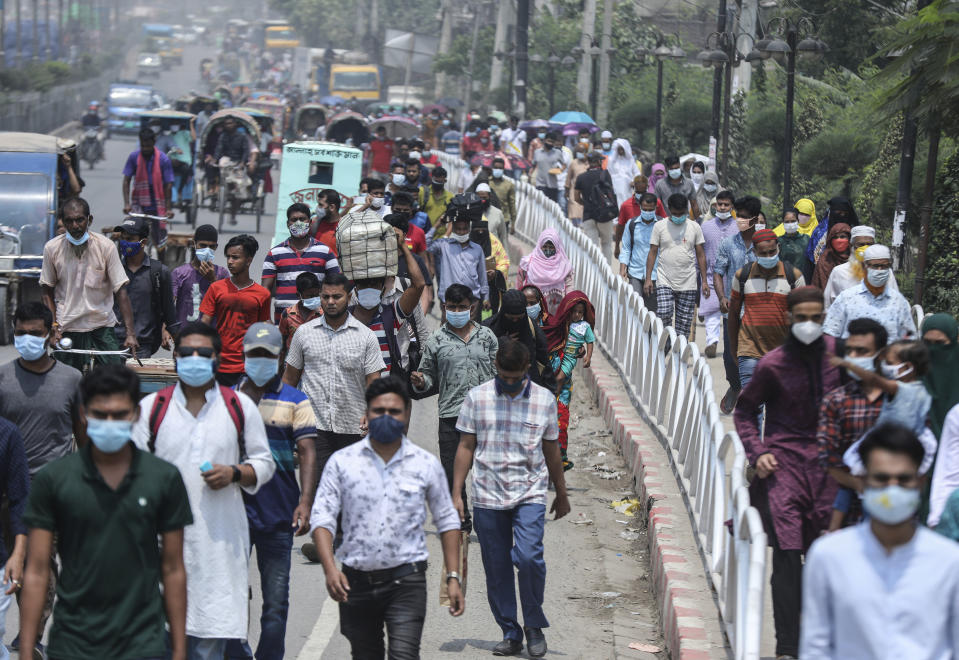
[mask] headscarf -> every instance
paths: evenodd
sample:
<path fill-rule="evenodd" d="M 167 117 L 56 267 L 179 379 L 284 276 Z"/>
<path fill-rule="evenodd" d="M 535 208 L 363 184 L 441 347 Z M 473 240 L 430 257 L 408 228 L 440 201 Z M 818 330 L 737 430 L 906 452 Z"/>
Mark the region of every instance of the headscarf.
<path fill-rule="evenodd" d="M 817 262 L 811 284 L 819 289 L 824 290 L 828 282 L 829 276 L 834 268 L 839 265 L 848 261 L 851 249 L 847 249 L 845 253 L 839 253 L 833 248 L 832 243 L 837 234 L 841 232 L 850 233 L 852 228 L 847 224 L 843 223 L 838 223 L 831 226 L 826 237 L 825 246 Z"/>
<path fill-rule="evenodd" d="M 940 437 L 945 418 L 951 409 L 959 403 L 959 324 L 954 317 L 947 313 L 938 313 L 930 316 L 922 322 L 920 336 L 931 330 L 940 330 L 952 341 L 949 346 L 926 344 L 930 354 L 930 367 L 923 381 L 932 398 L 932 405 L 929 412 L 930 425 L 936 436 Z"/>
<path fill-rule="evenodd" d="M 584 303 L 585 309 L 584 319 L 589 323 L 591 327 L 595 327 L 595 309 L 584 292 L 576 290 L 569 293 L 563 298 L 556 312 L 550 318 L 544 329 L 547 341 L 547 349 L 550 353 L 563 347 L 568 339 L 570 320 L 574 307 L 579 303 Z"/>
<path fill-rule="evenodd" d="M 816 210 L 814 202 L 808 198 L 802 198 L 797 200 L 794 206 L 799 213 L 810 216 L 809 222 L 804 227 L 801 223 L 797 231 L 801 234 L 811 236 L 818 225 L 818 219 L 816 215 Z"/>
<path fill-rule="evenodd" d="M 817 263 L 821 255 L 826 249 L 828 232 L 834 222 L 842 222 L 853 228 L 860 224 L 857 214 L 848 199 L 844 197 L 838 196 L 832 198 L 827 202 L 829 209 L 823 223 L 820 223 L 814 231 L 807 247 L 807 257 L 812 263 Z M 847 217 L 841 221 L 835 217 L 835 213 L 840 211 L 847 211 Z"/>
<path fill-rule="evenodd" d="M 565 289 L 566 279 L 572 271 L 572 267 L 561 241 L 558 232 L 552 228 L 546 228 L 541 234 L 534 249 L 528 254 L 521 258 L 520 267 L 526 274 L 526 282 L 535 285 L 546 295 L 553 291 L 561 291 Z M 551 242 L 557 251 L 551 259 L 546 257 L 542 249 L 545 242 Z"/>
<path fill-rule="evenodd" d="M 490 237 L 488 220 L 474 220 L 471 225 L 470 240 L 480 246 L 483 250 L 485 257 L 490 257 L 492 253 L 492 249 Z"/>
<path fill-rule="evenodd" d="M 712 202 L 716 195 L 720 192 L 718 175 L 712 170 L 705 170 L 702 183 L 696 190 L 695 195 L 699 212 L 701 218 L 707 218 L 711 216 L 711 208 Z M 705 185 L 707 181 L 712 182 L 718 186 L 712 193 L 705 190 Z"/>
<path fill-rule="evenodd" d="M 655 193 L 655 187 L 656 183 L 666 177 L 666 169 L 664 163 L 655 163 L 652 168 L 651 175 L 649 176 L 649 180 L 646 192 Z M 657 170 L 661 170 L 662 174 L 656 175 Z"/>
<path fill-rule="evenodd" d="M 503 293 L 500 311 L 485 322 L 499 339 L 516 333 L 516 340 L 522 342 L 527 348 L 530 354 L 531 363 L 536 364 L 536 339 L 531 322 L 526 313 L 526 302 L 524 294 L 518 289 L 509 289 Z M 515 315 L 522 315 L 521 319 L 515 322 L 506 318 L 506 314 Z"/>
<path fill-rule="evenodd" d="M 612 150 L 607 162 L 607 171 L 614 177 L 619 176 L 627 178 L 631 181 L 639 172 L 629 143 L 626 139 L 620 138 L 616 138 L 612 145 Z M 621 156 L 618 153 L 618 147 L 622 146 L 625 155 Z"/>

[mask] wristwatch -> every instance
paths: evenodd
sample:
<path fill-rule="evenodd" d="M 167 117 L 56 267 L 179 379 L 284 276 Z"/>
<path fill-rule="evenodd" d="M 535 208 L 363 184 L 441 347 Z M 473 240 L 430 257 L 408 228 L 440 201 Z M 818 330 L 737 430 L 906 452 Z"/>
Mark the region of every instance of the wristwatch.
<path fill-rule="evenodd" d="M 456 579 L 458 583 L 462 584 L 462 580 L 460 575 L 456 571 L 451 571 L 447 573 L 446 577 L 447 583 L 451 579 Z"/>
<path fill-rule="evenodd" d="M 232 482 L 235 483 L 240 482 L 242 475 L 240 468 L 236 465 L 231 466 L 233 471 Z"/>

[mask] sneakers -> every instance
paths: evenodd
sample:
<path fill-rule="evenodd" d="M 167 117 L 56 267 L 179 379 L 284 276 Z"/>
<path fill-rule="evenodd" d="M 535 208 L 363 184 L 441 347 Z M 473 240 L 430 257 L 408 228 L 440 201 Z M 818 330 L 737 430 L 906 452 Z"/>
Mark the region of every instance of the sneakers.
<path fill-rule="evenodd" d="M 506 638 L 493 648 L 492 655 L 497 656 L 512 656 L 517 655 L 523 651 L 523 643 L 519 641 L 507 638 Z"/>
<path fill-rule="evenodd" d="M 547 651 L 547 644 L 541 628 L 525 628 L 528 652 L 530 657 L 537 658 L 545 656 Z"/>
<path fill-rule="evenodd" d="M 728 388 L 721 401 L 719 406 L 722 413 L 727 415 L 732 413 L 732 412 L 735 407 L 739 392 L 740 391 Z"/>
<path fill-rule="evenodd" d="M 302 546 L 301 551 L 302 553 L 310 562 L 315 563 L 319 563 L 319 557 L 317 549 L 314 543 L 308 542 Z"/>
<path fill-rule="evenodd" d="M 707 358 L 715 358 L 717 354 L 717 343 L 712 343 L 706 347 L 704 353 Z"/>

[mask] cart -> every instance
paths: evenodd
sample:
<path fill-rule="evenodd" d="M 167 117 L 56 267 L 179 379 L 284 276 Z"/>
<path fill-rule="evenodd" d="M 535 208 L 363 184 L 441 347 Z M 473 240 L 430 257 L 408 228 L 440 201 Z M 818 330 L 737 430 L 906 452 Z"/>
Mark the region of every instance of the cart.
<path fill-rule="evenodd" d="M 369 141 L 370 134 L 366 118 L 362 115 L 354 111 L 346 110 L 333 115 L 327 122 L 326 135 L 327 140 L 357 147 Z"/>

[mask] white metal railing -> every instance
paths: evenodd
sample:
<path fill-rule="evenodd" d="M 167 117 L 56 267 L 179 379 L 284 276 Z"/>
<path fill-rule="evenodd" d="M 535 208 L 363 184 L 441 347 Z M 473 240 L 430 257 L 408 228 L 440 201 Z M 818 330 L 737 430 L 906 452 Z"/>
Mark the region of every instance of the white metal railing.
<path fill-rule="evenodd" d="M 659 436 L 672 460 L 694 524 L 695 534 L 709 579 L 716 592 L 721 618 L 736 660 L 759 659 L 762 624 L 767 539 L 757 510 L 751 506 L 745 478 L 746 455 L 736 432 L 724 433 L 708 367 L 697 346 L 676 334 L 644 306 L 642 298 L 610 267 L 598 246 L 568 220 L 557 205 L 528 183 L 517 181 L 515 232 L 531 245 L 548 226 L 558 231 L 573 266 L 575 282 L 600 312 L 594 332 L 600 347 L 617 369 L 631 399 Z M 455 191 L 465 163 L 457 158 L 440 152 L 437 156 L 448 171 L 448 186 Z M 725 524 L 731 520 L 732 534 Z"/>

